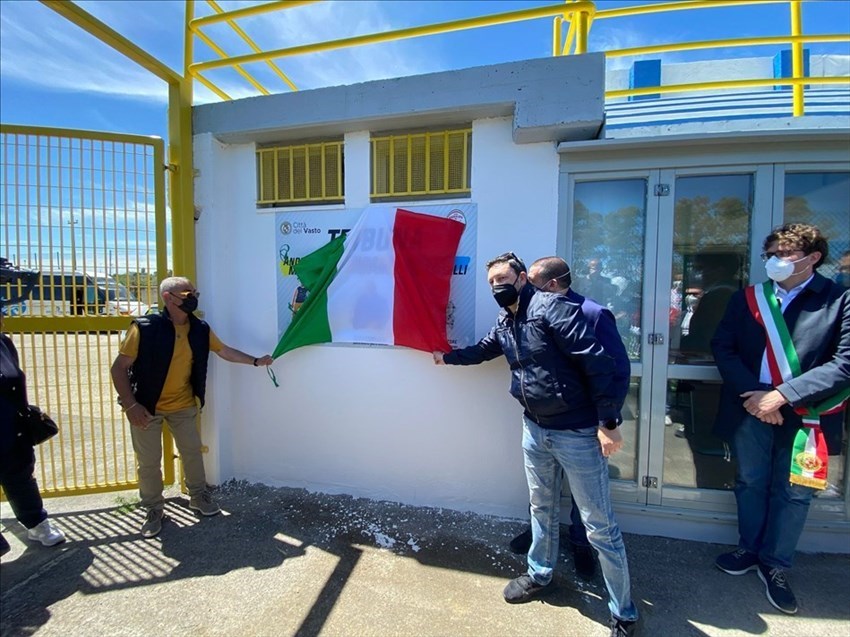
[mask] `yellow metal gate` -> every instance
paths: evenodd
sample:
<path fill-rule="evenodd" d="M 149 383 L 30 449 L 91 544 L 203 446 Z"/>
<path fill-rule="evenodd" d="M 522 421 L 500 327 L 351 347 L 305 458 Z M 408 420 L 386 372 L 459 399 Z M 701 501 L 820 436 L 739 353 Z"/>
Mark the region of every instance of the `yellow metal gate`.
<path fill-rule="evenodd" d="M 110 376 L 110 366 L 116 355 L 121 335 L 133 318 L 158 307 L 158 282 L 168 274 L 163 142 L 160 138 L 70 130 L 4 125 L 0 127 L 0 255 L 21 271 L 15 282 L 1 287 L 4 299 L 24 298 L 3 307 L 3 330 L 13 336 L 27 379 L 29 401 L 47 411 L 58 422 L 61 434 L 37 448 L 36 477 L 44 495 L 66 495 L 125 489 L 136 485 L 135 461 L 127 423 L 117 403 Z M 165 462 L 166 481 L 173 482 L 173 462 Z"/>

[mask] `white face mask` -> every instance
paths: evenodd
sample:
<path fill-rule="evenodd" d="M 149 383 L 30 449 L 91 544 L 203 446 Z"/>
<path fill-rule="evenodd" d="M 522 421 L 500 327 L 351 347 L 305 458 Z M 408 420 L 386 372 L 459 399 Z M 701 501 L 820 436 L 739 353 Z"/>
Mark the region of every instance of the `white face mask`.
<path fill-rule="evenodd" d="M 765 267 L 767 275 L 770 279 L 776 282 L 780 282 L 784 281 L 794 274 L 795 266 L 796 263 L 806 258 L 805 256 L 799 259 L 792 261 L 786 261 L 774 255 L 765 263 Z"/>

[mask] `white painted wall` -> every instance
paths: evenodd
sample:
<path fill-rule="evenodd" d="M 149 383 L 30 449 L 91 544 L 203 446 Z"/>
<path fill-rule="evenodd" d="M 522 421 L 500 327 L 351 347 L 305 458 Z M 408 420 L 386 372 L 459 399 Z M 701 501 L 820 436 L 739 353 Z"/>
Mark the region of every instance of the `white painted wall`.
<path fill-rule="evenodd" d="M 508 394 L 509 375 L 503 358 L 475 368 L 435 367 L 429 354 L 405 349 L 328 345 L 302 348 L 280 358 L 273 366 L 281 386 L 275 389 L 262 370 L 212 359 L 202 435 L 210 450 L 206 457 L 209 480 L 217 483 L 234 477 L 276 486 L 294 486 L 327 492 L 520 517 L 527 515 L 527 493 L 522 465 L 520 407 Z M 208 134 L 195 137 L 196 198 L 203 211 L 196 226 L 198 285 L 203 292 L 201 307 L 217 334 L 228 344 L 255 355 L 271 351 L 277 343 L 275 280 L 274 214 L 255 210 L 255 161 L 253 145 L 223 146 Z M 514 145 L 511 118 L 473 121 L 472 160 L 472 201 L 478 204 L 478 258 L 483 261 L 511 249 L 527 260 L 555 253 L 557 206 L 558 156 L 553 143 Z M 349 207 L 362 207 L 363 187 L 349 182 L 353 174 L 368 175 L 368 132 L 346 134 L 346 189 Z M 476 332 L 482 337 L 494 321 L 497 310 L 481 273 L 476 302 Z"/>

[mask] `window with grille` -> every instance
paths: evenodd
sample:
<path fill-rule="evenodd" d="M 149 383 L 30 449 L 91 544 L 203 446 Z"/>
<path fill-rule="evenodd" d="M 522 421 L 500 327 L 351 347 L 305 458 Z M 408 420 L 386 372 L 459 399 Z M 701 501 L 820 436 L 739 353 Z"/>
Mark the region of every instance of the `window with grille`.
<path fill-rule="evenodd" d="M 312 204 L 331 204 L 344 202 L 343 141 L 326 142 L 257 148 L 257 155 L 257 206 L 266 207 Z"/>
<path fill-rule="evenodd" d="M 399 200 L 410 198 L 423 199 L 435 199 L 470 195 L 471 154 L 471 128 L 445 131 L 379 136 L 371 138 L 371 163 L 372 173 L 371 196 L 372 201 Z"/>

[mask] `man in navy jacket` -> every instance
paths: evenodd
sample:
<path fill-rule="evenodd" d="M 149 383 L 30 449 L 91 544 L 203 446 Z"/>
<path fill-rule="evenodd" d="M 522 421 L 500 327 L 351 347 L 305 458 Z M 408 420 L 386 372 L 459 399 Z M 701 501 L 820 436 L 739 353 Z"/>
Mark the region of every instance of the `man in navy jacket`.
<path fill-rule="evenodd" d="M 529 284 L 524 263 L 511 252 L 491 260 L 487 265 L 488 282 L 498 305 L 502 308 L 495 326 L 475 345 L 447 353 L 433 352 L 436 364 L 473 365 L 505 355 L 511 370 L 511 393 L 523 407 L 523 446 L 532 520 L 532 543 L 528 554 L 528 572 L 508 583 L 503 594 L 508 603 L 528 602 L 552 590 L 552 578 L 558 555 L 561 484 L 561 470 L 566 474 L 588 531 L 589 541 L 598 554 L 609 597 L 611 636 L 621 637 L 633 634 L 638 613 L 631 597 L 629 571 L 621 532 L 614 518 L 608 482 L 608 468 L 602 447 L 600 430 L 616 437 L 622 400 L 611 381 L 616 369 L 614 359 L 601 347 L 579 304 L 563 295 L 539 291 Z"/>
<path fill-rule="evenodd" d="M 529 282 L 539 291 L 565 295 L 570 300 L 580 305 L 583 313 L 599 342 L 616 363 L 612 380 L 620 411 L 628 394 L 631 370 L 630 359 L 617 329 L 616 320 L 611 311 L 594 300 L 577 293 L 572 287 L 572 275 L 568 264 L 560 257 L 553 256 L 541 258 L 532 263 L 528 271 Z M 592 577 L 595 571 L 595 559 L 576 501 L 571 497 L 569 537 L 576 572 L 586 578 Z M 599 436 L 603 454 L 607 457 L 619 450 L 623 443 L 618 427 L 610 431 L 602 428 Z M 518 553 L 527 553 L 531 545 L 532 535 L 530 526 L 510 542 L 511 550 Z"/>
<path fill-rule="evenodd" d="M 814 488 L 790 481 L 792 456 L 795 439 L 803 424 L 799 411 L 823 405 L 826 400 L 839 397 L 850 388 L 850 292 L 815 272 L 828 255 L 828 243 L 817 227 L 806 224 L 785 224 L 770 233 L 764 241 L 762 255 L 770 282 L 734 294 L 712 341 L 713 354 L 724 382 L 714 433 L 732 444 L 737 458 L 736 496 L 738 507 L 739 544 L 737 550 L 717 557 L 716 567 L 735 576 L 755 569 L 765 585 L 768 599 L 781 612 L 796 614 L 797 604 L 785 571 L 791 567 L 793 556 L 805 523 Z M 780 364 L 788 347 L 768 347 L 782 330 L 772 330 L 773 340 L 768 339 L 766 328 L 784 323 L 799 362 L 799 374 L 780 376 L 775 352 L 779 351 Z M 816 417 L 831 454 L 840 453 L 843 411 Z"/>

